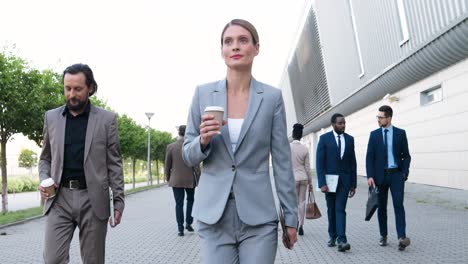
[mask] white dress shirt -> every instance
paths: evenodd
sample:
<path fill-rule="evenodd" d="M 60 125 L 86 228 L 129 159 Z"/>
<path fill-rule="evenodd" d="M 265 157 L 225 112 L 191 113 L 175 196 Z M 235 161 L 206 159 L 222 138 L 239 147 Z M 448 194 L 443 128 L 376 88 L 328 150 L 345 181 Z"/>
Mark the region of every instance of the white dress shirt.
<path fill-rule="evenodd" d="M 339 135 L 340 137 L 341 145 L 340 158 L 342 159 L 344 154 L 345 148 L 345 144 L 344 133 L 340 135 Z M 337 144 L 337 148 L 338 147 L 338 135 L 333 129 L 333 132 L 336 144 Z"/>

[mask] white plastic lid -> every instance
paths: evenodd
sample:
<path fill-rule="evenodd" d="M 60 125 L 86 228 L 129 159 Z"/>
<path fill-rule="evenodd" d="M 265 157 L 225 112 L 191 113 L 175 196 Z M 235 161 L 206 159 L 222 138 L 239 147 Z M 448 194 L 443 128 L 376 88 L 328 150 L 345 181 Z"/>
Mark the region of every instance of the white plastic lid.
<path fill-rule="evenodd" d="M 41 181 L 40 185 L 43 187 L 47 187 L 51 186 L 55 183 L 53 179 L 52 178 L 48 178 L 46 179 Z"/>
<path fill-rule="evenodd" d="M 205 112 L 210 111 L 219 111 L 224 112 L 224 108 L 220 106 L 208 106 L 205 108 Z"/>

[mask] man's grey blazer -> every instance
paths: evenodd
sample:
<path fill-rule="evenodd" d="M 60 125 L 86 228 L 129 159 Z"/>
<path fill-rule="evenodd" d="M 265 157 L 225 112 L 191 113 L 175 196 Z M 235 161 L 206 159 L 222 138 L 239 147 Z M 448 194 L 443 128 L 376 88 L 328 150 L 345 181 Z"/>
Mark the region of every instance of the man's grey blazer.
<path fill-rule="evenodd" d="M 192 215 L 200 221 L 209 224 L 215 224 L 221 217 L 225 208 L 232 187 L 235 196 L 238 215 L 243 222 L 249 225 L 258 225 L 278 220 L 270 179 L 269 164 L 270 152 L 272 157 L 273 174 L 280 203 L 283 209 L 287 226 L 296 227 L 298 222 L 297 212 L 297 200 L 295 192 L 295 183 L 291 163 L 291 154 L 286 129 L 286 122 L 284 105 L 281 90 L 251 79 L 248 107 L 235 152 L 232 151 L 229 133 L 228 124 L 223 126 L 221 135 L 214 136 L 205 151 L 201 152 L 199 126 L 206 106 L 220 106 L 227 110 L 227 95 L 226 80 L 219 81 L 198 86 L 193 97 L 188 119 L 183 150 L 183 158 L 188 166 L 195 166 L 203 161 L 203 167 L 199 184 L 199 189 L 196 193 Z M 227 120 L 226 110 L 223 118 Z"/>
<path fill-rule="evenodd" d="M 116 114 L 92 105 L 91 104 L 86 134 L 84 156 L 84 168 L 89 198 L 92 206 L 93 211 L 98 218 L 102 220 L 108 218 L 110 214 L 109 193 L 109 186 L 112 188 L 114 197 L 114 208 L 123 214 L 124 206 L 124 183 L 117 124 Z M 61 107 L 45 112 L 43 136 L 44 135 L 43 145 L 39 163 L 39 176 L 41 181 L 50 177 L 60 186 L 63 169 L 66 117 L 62 114 L 65 106 Z M 47 214 L 56 198 L 46 199 L 44 207 L 44 214 Z"/>

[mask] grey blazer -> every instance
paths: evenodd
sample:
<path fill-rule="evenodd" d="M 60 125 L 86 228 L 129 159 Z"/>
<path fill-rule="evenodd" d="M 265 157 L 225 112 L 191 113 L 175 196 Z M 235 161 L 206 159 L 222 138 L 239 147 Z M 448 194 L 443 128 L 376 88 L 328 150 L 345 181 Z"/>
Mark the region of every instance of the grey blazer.
<path fill-rule="evenodd" d="M 295 179 L 297 181 L 307 181 L 310 185 L 312 182 L 310 164 L 309 156 L 309 152 L 307 147 L 298 141 L 294 141 L 290 143 L 292 163 Z"/>
<path fill-rule="evenodd" d="M 215 224 L 221 217 L 225 208 L 231 188 L 232 187 L 235 196 L 238 215 L 243 222 L 249 225 L 257 225 L 278 220 L 270 179 L 269 164 L 270 153 L 272 157 L 273 174 L 280 203 L 283 209 L 287 226 L 296 227 L 298 222 L 297 211 L 297 200 L 295 192 L 295 185 L 291 163 L 291 154 L 286 129 L 285 112 L 282 95 L 280 90 L 252 79 L 251 83 L 247 113 L 242 126 L 236 150 L 232 151 L 229 133 L 228 124 L 223 127 L 221 135 L 214 136 L 203 153 L 200 147 L 200 135 L 199 126 L 206 106 L 221 106 L 227 110 L 226 79 L 196 87 L 188 118 L 182 157 L 188 166 L 195 166 L 203 161 L 203 167 L 192 213 L 193 217 L 206 224 Z M 226 111 L 223 119 L 228 120 Z"/>
<path fill-rule="evenodd" d="M 98 218 L 104 220 L 110 216 L 109 193 L 108 187 L 111 186 L 114 196 L 114 208 L 123 214 L 124 206 L 124 183 L 117 124 L 116 115 L 111 112 L 95 106 L 91 105 L 86 134 L 84 156 L 84 168 L 88 192 L 93 211 Z M 39 163 L 39 178 L 43 180 L 50 177 L 60 186 L 63 169 L 64 148 L 66 116 L 62 115 L 64 106 L 45 112 L 43 136 L 44 135 L 43 145 Z M 46 200 L 44 207 L 44 214 L 47 214 L 56 197 Z"/>

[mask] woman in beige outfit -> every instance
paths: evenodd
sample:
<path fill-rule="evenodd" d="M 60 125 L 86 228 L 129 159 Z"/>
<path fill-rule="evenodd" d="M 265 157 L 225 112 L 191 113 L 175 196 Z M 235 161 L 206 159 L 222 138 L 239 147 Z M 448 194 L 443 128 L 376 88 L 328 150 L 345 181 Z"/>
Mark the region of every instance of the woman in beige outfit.
<path fill-rule="evenodd" d="M 303 145 L 300 141 L 302 137 L 303 131 L 303 125 L 298 123 L 293 126 L 293 142 L 290 143 L 291 151 L 292 164 L 295 178 L 297 199 L 298 200 L 299 220 L 299 225 L 298 232 L 301 237 L 304 233 L 303 231 L 303 227 L 305 212 L 305 202 L 307 187 L 308 185 L 311 192 L 313 192 L 310 166 L 309 157 L 309 152 L 307 147 Z"/>

